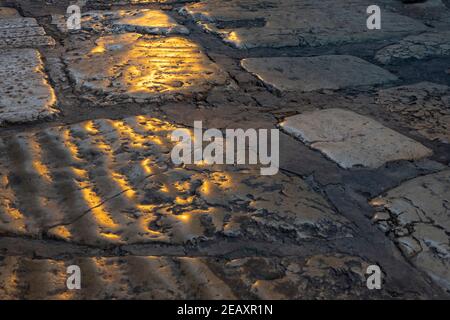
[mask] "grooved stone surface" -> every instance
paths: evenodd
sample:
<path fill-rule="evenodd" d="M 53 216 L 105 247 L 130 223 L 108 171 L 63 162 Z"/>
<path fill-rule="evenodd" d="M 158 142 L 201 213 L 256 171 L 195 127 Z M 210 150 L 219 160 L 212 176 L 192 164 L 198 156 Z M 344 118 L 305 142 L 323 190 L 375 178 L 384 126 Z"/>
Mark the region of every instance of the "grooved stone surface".
<path fill-rule="evenodd" d="M 350 111 L 339 109 L 327 109 L 318 111 L 309 112 L 287 118 L 281 125 L 282 129 L 309 145 L 312 149 L 317 149 L 344 168 L 351 168 L 357 166 L 376 168 L 390 161 L 419 159 L 431 155 L 432 151 L 421 144 L 392 130 L 369 118 Z"/>
<path fill-rule="evenodd" d="M 350 87 L 381 84 L 397 80 L 396 76 L 385 70 L 361 59 L 356 57 L 345 55 L 326 55 L 328 56 L 305 57 L 299 57 L 253 58 L 243 59 L 241 64 L 247 71 L 252 73 L 268 85 L 273 87 L 281 91 L 311 91 L 323 89 L 339 89 Z"/>
<path fill-rule="evenodd" d="M 419 268 L 426 272 L 444 288 L 450 290 L 450 169 L 438 173 L 415 178 L 404 183 L 376 199 L 372 200 L 371 204 L 384 209 L 389 213 L 388 230 L 394 235 L 397 242 L 408 258 Z"/>
<path fill-rule="evenodd" d="M 199 49 L 197 44 L 183 37 L 162 37 L 150 36 L 144 37 L 135 33 L 126 33 L 126 34 L 106 36 L 98 39 L 95 44 L 87 43 L 79 49 L 68 52 L 65 57 L 69 73 L 75 83 L 78 90 L 86 90 L 97 93 L 96 98 L 101 100 L 103 94 L 104 100 L 127 101 L 127 99 L 134 99 L 138 101 L 158 101 L 164 99 L 172 99 L 176 96 L 189 95 L 207 91 L 216 85 L 225 85 L 229 77 Z"/>
<path fill-rule="evenodd" d="M 96 120 L 65 127 L 51 128 L 35 134 L 24 134 L 0 139 L 0 233 L 36 237 L 42 233 L 70 243 L 101 245 L 141 243 L 160 243 L 179 244 L 212 239 L 216 236 L 259 241 L 281 241 L 288 235 L 290 241 L 301 242 L 313 239 L 324 241 L 354 237 L 350 222 L 335 212 L 321 195 L 311 190 L 301 178 L 282 174 L 261 177 L 259 169 L 236 167 L 193 166 L 175 167 L 170 157 L 170 152 L 175 144 L 170 141 L 171 132 L 177 127 L 158 119 L 140 116 L 120 120 Z"/>
<path fill-rule="evenodd" d="M 13 256 L 4 257 L 0 256 L 0 299 L 101 299 L 206 299 L 335 299 L 389 297 L 383 292 L 370 292 L 365 285 L 365 271 L 370 263 L 358 257 L 339 254 L 315 255 L 306 258 L 286 257 L 253 257 L 232 259 L 200 257 L 170 257 L 148 256 L 104 257 L 78 257 L 67 259 L 32 259 Z M 82 273 L 82 290 L 67 290 L 66 284 L 67 276 L 66 268 L 74 264 L 80 266 Z"/>
<path fill-rule="evenodd" d="M 42 60 L 38 51 L 34 49 L 12 49 L 10 50 L 0 50 L 0 77 L 2 81 L 0 88 L 0 125 L 5 122 L 16 123 L 27 122 L 39 119 L 49 118 L 59 112 L 55 109 L 56 101 L 55 94 L 46 77 Z"/>

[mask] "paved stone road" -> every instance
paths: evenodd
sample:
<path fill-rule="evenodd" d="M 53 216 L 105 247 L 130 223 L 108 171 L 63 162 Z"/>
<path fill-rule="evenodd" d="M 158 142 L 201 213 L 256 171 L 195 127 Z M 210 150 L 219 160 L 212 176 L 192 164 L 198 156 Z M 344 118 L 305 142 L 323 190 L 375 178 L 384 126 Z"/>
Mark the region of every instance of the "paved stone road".
<path fill-rule="evenodd" d="M 322 1 L 201 0 L 197 1 L 157 0 L 86 1 L 82 9 L 82 30 L 67 30 L 65 12 L 70 1 L 0 0 L 0 236 L 0 299 L 195 299 L 313 299 L 450 298 L 450 36 L 450 2 L 441 0 L 406 5 L 398 1 L 382 1 L 382 30 L 366 30 L 368 0 Z M 178 128 L 191 129 L 195 120 L 202 120 L 204 128 L 280 128 L 280 172 L 274 176 L 261 176 L 258 166 L 174 165 L 170 158 L 172 131 Z M 75 264 L 82 268 L 82 291 L 66 290 L 66 267 Z M 376 263 L 383 271 L 382 290 L 369 290 L 366 286 L 366 269 Z"/>

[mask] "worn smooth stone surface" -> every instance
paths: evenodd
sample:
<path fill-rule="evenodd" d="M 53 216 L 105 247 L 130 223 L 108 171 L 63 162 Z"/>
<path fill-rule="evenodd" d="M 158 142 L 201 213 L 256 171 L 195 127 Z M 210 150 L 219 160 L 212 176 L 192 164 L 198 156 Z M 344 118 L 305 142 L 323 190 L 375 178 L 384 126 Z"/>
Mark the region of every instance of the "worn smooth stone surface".
<path fill-rule="evenodd" d="M 0 88 L 0 125 L 5 122 L 14 123 L 28 122 L 34 120 L 48 118 L 53 116 L 58 112 L 55 108 L 56 102 L 55 94 L 47 79 L 41 57 L 38 51 L 34 49 L 13 49 L 9 50 L 0 50 L 0 77 L 2 81 Z"/>
<path fill-rule="evenodd" d="M 398 234 L 398 230 L 408 230 L 408 237 L 396 237 L 400 247 L 417 267 L 428 273 L 431 277 L 445 289 L 450 290 L 450 209 L 449 205 L 450 185 L 450 170 L 441 172 L 412 179 L 389 191 L 385 194 L 371 201 L 372 205 L 383 208 L 391 215 L 390 223 L 391 231 L 394 235 Z"/>
<path fill-rule="evenodd" d="M 305 46 L 320 46 L 332 44 L 353 43 L 390 38 L 419 32 L 427 29 L 421 22 L 392 12 L 381 3 L 382 8 L 383 24 L 381 29 L 376 31 L 368 30 L 366 24 L 367 15 L 366 11 L 368 6 L 374 3 L 363 0 L 357 0 L 341 2 L 330 0 L 317 1 L 313 0 L 281 0 L 269 2 L 262 2 L 258 0 L 233 0 L 229 1 L 215 0 L 207 0 L 187 5 L 180 11 L 189 16 L 202 25 L 204 29 L 218 34 L 224 41 L 238 48 Z M 391 1 L 384 1 L 385 4 L 392 5 Z"/>
<path fill-rule="evenodd" d="M 427 82 L 422 82 L 416 84 L 403 86 L 380 90 L 377 96 L 377 103 L 383 107 L 388 112 L 389 116 L 395 119 L 405 127 L 416 131 L 423 136 L 431 140 L 438 140 L 444 143 L 450 143 L 450 87 L 443 85 Z"/>
<path fill-rule="evenodd" d="M 388 64 L 408 59 L 424 59 L 434 57 L 445 57 L 450 56 L 450 31 L 446 31 L 442 32 L 428 32 L 417 35 L 407 37 L 395 44 L 385 47 L 377 52 L 375 57 L 380 63 Z"/>
<path fill-rule="evenodd" d="M 344 168 L 350 168 L 358 166 L 373 168 L 379 167 L 390 161 L 419 159 L 431 155 L 432 151 L 421 144 L 396 132 L 369 118 L 350 111 L 339 109 L 326 109 L 297 115 L 288 118 L 280 125 L 283 130 L 304 142 L 314 149 L 317 149 Z"/>
<path fill-rule="evenodd" d="M 98 93 L 96 98 L 100 98 L 103 93 L 107 99 L 133 99 L 157 101 L 163 99 L 172 99 L 177 95 L 192 95 L 196 93 L 208 91 L 214 86 L 226 84 L 229 76 L 208 58 L 194 42 L 182 37 L 144 37 L 135 33 L 126 33 L 126 34 L 106 36 L 98 39 L 94 45 L 88 43 L 75 50 L 68 52 L 65 58 L 69 73 L 75 83 L 78 90 L 89 90 Z"/>
<path fill-rule="evenodd" d="M 253 58 L 243 59 L 241 65 L 248 71 L 255 75 L 265 83 L 281 91 L 311 91 L 323 89 L 339 89 L 350 87 L 381 84 L 397 80 L 396 76 L 385 70 L 368 62 L 356 57 L 345 55 L 325 55 L 327 56 L 305 57 L 297 57 Z"/>

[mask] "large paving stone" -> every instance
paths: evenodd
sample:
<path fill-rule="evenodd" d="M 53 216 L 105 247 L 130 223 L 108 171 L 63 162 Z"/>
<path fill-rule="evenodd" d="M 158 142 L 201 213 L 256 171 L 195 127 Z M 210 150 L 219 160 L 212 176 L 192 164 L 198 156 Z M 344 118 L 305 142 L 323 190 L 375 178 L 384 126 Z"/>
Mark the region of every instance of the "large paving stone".
<path fill-rule="evenodd" d="M 427 273 L 446 290 L 450 290 L 450 208 L 449 204 L 450 198 L 450 170 L 441 172 L 412 179 L 389 191 L 385 194 L 371 201 L 373 205 L 388 213 L 385 217 L 383 212 L 379 212 L 374 218 L 384 230 L 390 232 L 400 247 L 413 264 Z"/>
<path fill-rule="evenodd" d="M 300 243 L 312 240 L 330 240 L 353 237 L 352 225 L 334 210 L 321 195 L 311 190 L 301 178 L 280 173 L 274 176 L 261 176 L 259 168 L 251 168 L 199 165 L 174 166 L 170 158 L 170 151 L 174 145 L 170 140 L 171 132 L 177 127 L 154 118 L 139 116 L 121 120 L 96 120 L 69 126 L 47 129 L 36 134 L 21 134 L 0 140 L 0 230 L 0 234 L 24 235 L 34 238 L 43 234 L 69 242 L 96 245 L 143 243 L 163 243 L 179 244 L 210 239 L 216 236 L 257 241 L 284 241 Z"/>
<path fill-rule="evenodd" d="M 450 87 L 442 85 L 426 82 L 380 90 L 377 96 L 377 103 L 383 107 L 388 113 L 389 117 L 405 127 L 416 131 L 430 140 L 438 140 L 444 143 L 450 143 Z"/>
<path fill-rule="evenodd" d="M 18 123 L 25 122 L 52 117 L 58 112 L 55 108 L 56 102 L 56 97 L 52 87 L 48 83 L 41 57 L 38 51 L 34 49 L 15 49 L 7 50 L 0 50 L 0 77 L 2 81 L 0 88 L 0 125 L 6 122 L 13 123 Z"/>
<path fill-rule="evenodd" d="M 205 30 L 218 34 L 226 42 L 238 48 L 273 47 L 298 46 L 319 46 L 333 44 L 352 43 L 390 38 L 419 32 L 427 29 L 423 24 L 416 20 L 392 12 L 381 3 L 376 3 L 382 6 L 382 30 L 368 30 L 366 24 L 367 15 L 366 10 L 373 2 L 362 0 L 343 1 L 325 0 L 320 1 L 312 0 L 283 0 L 262 2 L 258 0 L 232 0 L 228 1 L 216 0 L 208 0 L 187 5 L 180 11 L 196 20 Z M 391 1 L 385 1 L 386 4 L 392 5 Z"/>
<path fill-rule="evenodd" d="M 65 56 L 65 60 L 68 65 L 69 74 L 75 83 L 77 90 L 95 93 L 95 99 L 108 103 L 112 101 L 127 101 L 134 100 L 138 102 L 173 99 L 179 96 L 191 96 L 197 93 L 205 92 L 217 85 L 225 85 L 228 80 L 227 74 L 208 58 L 194 42 L 182 37 L 144 37 L 135 33 L 126 33 L 126 34 L 106 36 L 98 39 L 95 44 L 89 43 L 80 45 L 80 49 L 69 51 Z"/>
<path fill-rule="evenodd" d="M 247 71 L 252 73 L 268 85 L 275 88 L 280 91 L 311 91 L 323 89 L 339 89 L 350 87 L 381 84 L 397 80 L 396 76 L 381 68 L 356 57 L 345 55 L 325 55 L 327 56 L 305 57 L 297 57 L 253 58 L 243 59 L 241 64 Z"/>
<path fill-rule="evenodd" d="M 378 51 L 375 57 L 380 63 L 389 64 L 408 59 L 423 59 L 435 57 L 445 57 L 450 56 L 450 31 L 446 31 L 442 32 L 428 32 L 417 35 L 406 37 L 396 44 L 390 45 Z"/>
<path fill-rule="evenodd" d="M 45 30 L 37 24 L 37 21 L 33 18 L 25 18 L 15 15 L 4 17 L 0 16 L 0 48 L 19 48 L 32 47 L 51 46 L 56 44 L 52 37 L 46 35 Z"/>
<path fill-rule="evenodd" d="M 281 128 L 302 141 L 321 152 L 344 168 L 350 168 L 360 166 L 372 168 L 377 168 L 390 161 L 419 159 L 431 155 L 432 151 L 421 144 L 390 129 L 367 117 L 342 109 L 328 109 L 309 112 L 289 117 L 281 124 Z"/>
<path fill-rule="evenodd" d="M 150 256 L 104 257 L 77 257 L 65 260 L 59 259 L 35 259 L 12 256 L 0 256 L 0 299 L 101 299 L 222 299 L 309 299 L 392 298 L 386 290 L 369 291 L 366 286 L 365 271 L 370 263 L 360 258 L 338 254 L 316 255 L 305 258 L 252 257 L 235 259 Z M 74 264 L 80 266 L 82 278 L 81 282 L 82 290 L 68 290 L 66 286 L 67 275 L 66 268 Z M 418 298 L 418 294 L 406 294 L 402 297 Z"/>
<path fill-rule="evenodd" d="M 81 26 L 83 30 L 98 32 L 134 32 L 146 34 L 188 34 L 189 30 L 185 27 L 180 25 L 166 13 L 160 10 L 138 9 L 133 10 L 101 11 L 90 11 L 82 13 Z M 58 29 L 63 32 L 67 32 L 67 19 L 62 15 L 53 15 L 53 23 L 57 25 Z"/>

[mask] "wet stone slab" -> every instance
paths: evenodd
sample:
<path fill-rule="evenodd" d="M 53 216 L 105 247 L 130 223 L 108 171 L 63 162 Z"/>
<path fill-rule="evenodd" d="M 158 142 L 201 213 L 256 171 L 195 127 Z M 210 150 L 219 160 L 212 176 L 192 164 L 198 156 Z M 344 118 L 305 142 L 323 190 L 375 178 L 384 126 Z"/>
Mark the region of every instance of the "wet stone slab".
<path fill-rule="evenodd" d="M 238 48 L 275 47 L 300 46 L 320 46 L 334 44 L 353 43 L 385 39 L 419 32 L 427 29 L 423 24 L 416 20 L 397 14 L 382 6 L 383 20 L 381 30 L 372 31 L 367 29 L 366 23 L 367 15 L 366 8 L 374 3 L 364 0 L 356 0 L 341 2 L 330 0 L 317 1 L 313 0 L 300 1 L 296 0 L 283 0 L 262 2 L 258 0 L 233 0 L 229 1 L 215 0 L 207 0 L 187 5 L 180 12 L 191 17 L 196 21 L 206 30 L 217 34 L 226 42 Z M 391 0 L 384 3 L 391 5 Z"/>
<path fill-rule="evenodd" d="M 229 80 L 228 75 L 207 57 L 195 43 L 183 37 L 170 37 L 144 36 L 134 33 L 106 36 L 98 39 L 95 43 L 88 42 L 79 44 L 79 49 L 68 51 L 64 58 L 68 66 L 68 71 L 75 84 L 76 90 L 93 95 L 92 101 L 103 103 L 136 101 L 137 102 L 172 100 L 178 97 L 191 97 L 198 93 L 206 92 L 218 85 L 226 85 Z"/>
<path fill-rule="evenodd" d="M 416 84 L 385 89 L 379 91 L 377 97 L 377 103 L 387 111 L 389 116 L 406 128 L 410 128 L 425 137 L 431 140 L 437 140 L 444 143 L 450 143 L 450 87 L 442 85 L 426 82 Z"/>
<path fill-rule="evenodd" d="M 274 176 L 261 176 L 259 168 L 249 168 L 199 165 L 173 166 L 170 153 L 174 144 L 170 140 L 170 134 L 176 127 L 162 120 L 141 116 L 120 120 L 96 120 L 70 126 L 47 129 L 36 134 L 21 134 L 0 141 L 0 235 L 25 235 L 38 238 L 42 234 L 69 242 L 93 245 L 105 245 L 161 242 L 175 244 L 213 239 L 217 236 L 235 239 L 250 239 L 256 241 L 278 241 L 300 243 L 311 240 L 332 241 L 353 236 L 351 224 L 334 210 L 321 195 L 311 190 L 302 179 L 280 173 Z"/>
<path fill-rule="evenodd" d="M 325 55 L 327 56 L 305 57 L 295 57 L 253 58 L 243 59 L 241 62 L 242 67 L 256 76 L 266 84 L 282 92 L 297 91 L 307 92 L 324 89 L 330 89 L 335 90 L 350 87 L 373 85 L 386 83 L 397 80 L 396 76 L 385 70 L 368 62 L 356 57 L 345 55 Z"/>
<path fill-rule="evenodd" d="M 135 32 L 145 34 L 159 34 L 163 35 L 172 34 L 188 34 L 189 30 L 185 27 L 179 24 L 165 12 L 161 10 L 138 9 L 138 10 L 97 11 L 82 12 L 81 25 L 82 30 L 99 33 L 112 33 Z M 53 15 L 53 19 L 52 23 L 57 25 L 58 29 L 62 32 L 67 32 L 67 19 L 62 15 Z"/>
<path fill-rule="evenodd" d="M 2 11 L 0 7 L 0 48 L 21 48 L 30 47 L 53 46 L 55 43 L 54 39 L 46 34 L 44 29 L 38 25 L 37 21 L 33 18 L 24 18 L 14 12 L 11 12 L 8 7 Z"/>
<path fill-rule="evenodd" d="M 305 258 L 254 257 L 234 259 L 147 256 L 107 257 L 81 257 L 68 260 L 37 259 L 23 258 L 15 256 L 0 256 L 0 299 L 140 299 L 310 299 L 387 298 L 391 297 L 387 290 L 368 291 L 366 286 L 365 271 L 370 263 L 358 257 L 348 256 L 340 254 L 316 255 Z M 82 283 L 82 290 L 67 290 L 66 283 L 67 277 L 66 268 L 74 264 L 80 266 L 84 279 L 90 279 Z M 404 296 L 417 299 L 418 295 L 409 293 Z"/>
<path fill-rule="evenodd" d="M 450 170 L 441 172 L 412 179 L 389 191 L 385 194 L 371 201 L 371 204 L 381 210 L 373 217 L 382 229 L 392 235 L 399 246 L 411 262 L 429 275 L 446 290 L 450 290 L 450 208 L 449 204 L 450 186 Z"/>
<path fill-rule="evenodd" d="M 57 114 L 56 105 L 56 98 L 53 89 L 48 82 L 41 57 L 38 51 L 34 49 L 4 49 L 0 51 L 0 77 L 3 83 L 0 87 L 0 125 L 6 123 L 20 123 L 49 118 Z"/>
<path fill-rule="evenodd" d="M 446 57 L 450 56 L 450 31 L 444 32 L 428 32 L 417 35 L 406 37 L 396 44 L 390 45 L 378 51 L 375 57 L 378 61 L 384 64 L 389 64 L 409 59 L 422 59 L 438 57 Z"/>
<path fill-rule="evenodd" d="M 344 168 L 361 167 L 377 168 L 390 161 L 403 160 L 414 160 L 432 155 L 432 151 L 421 144 L 388 128 L 369 118 L 350 111 L 339 109 L 327 109 L 312 112 L 308 112 L 287 118 L 280 126 L 287 133 L 299 139 L 314 149 L 318 150 Z"/>

